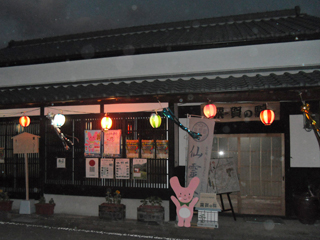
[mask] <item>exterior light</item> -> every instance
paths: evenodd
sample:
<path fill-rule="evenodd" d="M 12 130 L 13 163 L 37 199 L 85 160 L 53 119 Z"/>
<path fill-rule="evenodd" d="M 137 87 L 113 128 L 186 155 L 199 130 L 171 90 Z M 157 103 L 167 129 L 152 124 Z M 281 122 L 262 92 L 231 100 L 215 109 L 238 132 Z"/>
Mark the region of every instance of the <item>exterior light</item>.
<path fill-rule="evenodd" d="M 22 127 L 28 127 L 30 123 L 30 118 L 27 116 L 22 116 L 21 118 L 20 116 L 19 122 Z"/>
<path fill-rule="evenodd" d="M 62 114 L 57 114 L 54 116 L 53 123 L 56 127 L 60 127 L 64 125 L 65 121 L 65 116 Z"/>
<path fill-rule="evenodd" d="M 162 121 L 160 116 L 156 113 L 152 113 L 149 120 L 150 121 L 150 125 L 154 128 L 156 128 L 160 127 L 161 123 L 161 121 Z"/>
<path fill-rule="evenodd" d="M 267 126 L 271 125 L 273 122 L 275 118 L 275 115 L 273 111 L 268 109 L 261 111 L 260 115 L 260 119 L 263 124 Z"/>
<path fill-rule="evenodd" d="M 102 118 L 101 122 L 101 126 L 103 129 L 104 130 L 109 130 L 112 126 L 112 119 L 110 117 L 106 116 Z"/>
<path fill-rule="evenodd" d="M 204 115 L 208 118 L 214 118 L 217 112 L 217 109 L 215 105 L 213 104 L 207 104 L 203 109 L 203 111 Z"/>

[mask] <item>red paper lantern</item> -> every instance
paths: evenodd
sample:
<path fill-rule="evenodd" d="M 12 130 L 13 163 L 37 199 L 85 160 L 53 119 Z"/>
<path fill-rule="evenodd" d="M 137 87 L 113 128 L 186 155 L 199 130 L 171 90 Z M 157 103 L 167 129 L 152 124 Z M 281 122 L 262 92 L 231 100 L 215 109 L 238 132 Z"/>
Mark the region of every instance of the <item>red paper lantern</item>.
<path fill-rule="evenodd" d="M 101 121 L 101 125 L 104 130 L 109 130 L 112 126 L 112 119 L 110 117 L 106 116 L 104 117 L 103 117 Z"/>
<path fill-rule="evenodd" d="M 260 116 L 260 118 L 262 122 L 264 125 L 268 126 L 272 124 L 275 118 L 275 115 L 273 111 L 268 109 L 261 111 Z"/>
<path fill-rule="evenodd" d="M 217 109 L 215 105 L 213 104 L 207 104 L 203 109 L 203 111 L 204 115 L 208 118 L 214 118 L 217 112 Z"/>
<path fill-rule="evenodd" d="M 22 116 L 21 118 L 20 116 L 19 122 L 22 127 L 28 127 L 30 123 L 30 118 L 27 116 Z"/>

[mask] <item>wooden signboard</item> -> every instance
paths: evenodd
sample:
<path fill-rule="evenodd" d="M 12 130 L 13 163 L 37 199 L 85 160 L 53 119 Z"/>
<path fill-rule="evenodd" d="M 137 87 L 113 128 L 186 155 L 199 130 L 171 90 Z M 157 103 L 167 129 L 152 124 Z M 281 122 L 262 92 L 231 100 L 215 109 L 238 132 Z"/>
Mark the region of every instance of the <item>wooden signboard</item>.
<path fill-rule="evenodd" d="M 39 153 L 39 140 L 40 136 L 35 135 L 25 132 L 22 133 L 16 136 L 12 137 L 13 141 L 13 153 L 16 154 L 24 154 L 25 158 L 25 170 L 26 190 L 26 200 L 29 200 L 29 187 L 28 166 L 28 159 L 27 154 L 30 153 Z M 29 209 L 28 212 L 30 212 Z"/>
<path fill-rule="evenodd" d="M 39 140 L 40 136 L 35 135 L 25 132 L 22 133 L 16 136 L 12 137 L 13 141 L 13 152 L 14 154 L 35 153 L 39 153 Z"/>

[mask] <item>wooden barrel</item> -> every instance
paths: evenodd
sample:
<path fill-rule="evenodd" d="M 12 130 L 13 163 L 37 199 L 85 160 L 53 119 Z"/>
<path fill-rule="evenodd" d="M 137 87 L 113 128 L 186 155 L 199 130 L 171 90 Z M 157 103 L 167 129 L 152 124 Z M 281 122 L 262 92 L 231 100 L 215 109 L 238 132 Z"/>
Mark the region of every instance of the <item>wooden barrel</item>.
<path fill-rule="evenodd" d="M 295 213 L 301 223 L 311 225 L 315 223 L 319 216 L 319 200 L 316 196 L 312 196 L 308 193 L 303 193 L 301 194 L 294 194 L 293 196 Z"/>

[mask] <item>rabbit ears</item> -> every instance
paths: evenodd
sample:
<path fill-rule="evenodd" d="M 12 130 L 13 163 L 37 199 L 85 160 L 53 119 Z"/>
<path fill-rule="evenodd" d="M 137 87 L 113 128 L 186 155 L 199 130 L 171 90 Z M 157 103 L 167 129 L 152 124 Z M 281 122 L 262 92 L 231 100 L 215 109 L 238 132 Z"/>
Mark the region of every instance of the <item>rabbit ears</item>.
<path fill-rule="evenodd" d="M 181 187 L 180 183 L 177 177 L 175 176 L 171 178 L 170 179 L 170 184 L 172 188 L 176 193 L 176 191 L 180 192 L 180 189 L 184 188 L 182 187 Z M 197 177 L 193 177 L 195 178 L 192 178 L 187 188 L 185 189 L 189 189 L 187 190 L 194 192 L 198 186 L 200 182 L 200 179 Z"/>
<path fill-rule="evenodd" d="M 91 138 L 92 138 L 91 132 L 88 132 L 88 137 Z M 97 136 L 97 132 L 95 132 L 93 136 L 93 137 Z"/>

